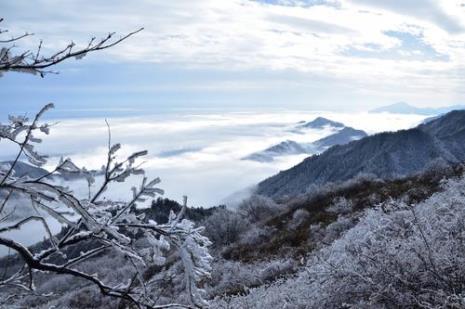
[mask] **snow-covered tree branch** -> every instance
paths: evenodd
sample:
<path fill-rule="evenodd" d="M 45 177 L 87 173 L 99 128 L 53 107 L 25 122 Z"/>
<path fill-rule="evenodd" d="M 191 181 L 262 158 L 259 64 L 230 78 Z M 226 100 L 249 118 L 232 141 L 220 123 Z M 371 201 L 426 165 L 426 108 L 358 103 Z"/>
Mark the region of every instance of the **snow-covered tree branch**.
<path fill-rule="evenodd" d="M 80 48 L 76 48 L 76 44 L 72 42 L 60 49 L 48 55 L 43 55 L 43 43 L 41 40 L 35 50 L 28 49 L 20 51 L 16 51 L 17 48 L 16 43 L 22 39 L 34 35 L 31 33 L 26 33 L 19 35 L 7 37 L 8 30 L 0 29 L 0 74 L 10 71 L 38 74 L 43 77 L 48 73 L 55 72 L 48 69 L 68 59 L 81 59 L 89 53 L 109 48 L 118 44 L 144 29 L 141 28 L 115 39 L 116 33 L 112 32 L 101 38 L 92 37 L 84 47 Z M 3 22 L 3 18 L 0 18 L 0 23 Z"/>
<path fill-rule="evenodd" d="M 50 124 L 42 122 L 42 116 L 50 109 L 54 108 L 54 104 L 47 104 L 31 119 L 25 116 L 9 116 L 7 123 L 0 123 L 0 145 L 15 145 L 18 149 L 12 161 L 0 164 L 0 246 L 8 248 L 8 257 L 0 257 L 5 263 L 0 270 L 0 306 L 27 295 L 50 296 L 36 291 L 35 281 L 38 276 L 70 276 L 96 288 L 104 295 L 121 300 L 125 306 L 140 308 L 187 308 L 202 307 L 206 305 L 201 284 L 209 276 L 211 257 L 208 251 L 210 240 L 201 234 L 202 229 L 183 217 L 187 201 L 179 214 L 171 213 L 168 223 L 161 224 L 146 218 L 138 209 L 139 205 L 164 193 L 157 186 L 161 179 L 148 179 L 140 165 L 140 158 L 146 155 L 146 151 L 137 152 L 120 161 L 118 154 L 120 144 L 112 144 L 110 127 L 108 126 L 108 149 L 106 162 L 101 171 L 89 171 L 85 168 L 80 168 L 70 159 L 61 159 L 55 167 L 37 177 L 16 172 L 25 159 L 35 168 L 43 167 L 49 158 L 37 150 L 37 146 L 50 131 Z M 71 58 L 80 59 L 88 53 L 112 47 L 142 30 L 142 28 L 116 39 L 113 32 L 101 39 L 92 38 L 85 48 L 76 50 L 74 42 L 48 56 L 42 56 L 42 42 L 35 52 L 28 50 L 15 54 L 16 42 L 32 34 L 27 33 L 0 40 L 0 44 L 7 44 L 0 51 L 0 74 L 10 71 L 38 74 L 43 77 L 54 65 Z M 167 255 L 172 257 L 177 254 L 185 267 L 185 283 L 189 301 L 184 304 L 164 301 L 160 303 L 151 278 L 144 275 L 144 270 L 154 265 L 165 265 Z M 98 274 L 89 272 L 83 265 L 91 259 L 104 254 L 120 255 L 130 269 L 124 282 L 106 282 Z M 130 177 L 141 177 L 140 186 L 132 188 L 132 197 L 127 201 L 115 201 L 105 193 L 114 183 L 123 183 Z M 14 231 L 25 229 L 35 221 L 40 224 L 44 238 L 38 249 L 15 237 Z M 66 181 L 74 178 L 85 179 L 90 193 L 86 197 L 78 196 L 68 184 L 62 185 L 57 179 Z M 61 224 L 62 232 L 54 233 L 50 225 L 51 219 Z M 27 210 L 25 215 L 17 215 L 17 207 Z M 21 261 L 9 266 L 10 257 Z M 104 178 L 98 186 L 95 180 L 96 176 Z M 6 37 L 7 31 L 0 29 L 0 36 Z"/>
<path fill-rule="evenodd" d="M 138 162 L 141 157 L 146 155 L 146 151 L 137 152 L 122 160 L 116 159 L 120 144 L 112 145 L 110 137 L 107 160 L 101 172 L 104 178 L 100 186 L 96 187 L 94 195 L 84 198 L 79 197 L 70 189 L 57 184 L 54 177 L 63 177 L 70 174 L 79 175 L 87 180 L 89 187 L 95 187 L 94 173 L 80 168 L 69 159 L 61 160 L 53 170 L 44 176 L 33 178 L 27 176 L 19 177 L 15 175 L 15 166 L 23 157 L 29 159 L 30 163 L 36 166 L 42 166 L 46 161 L 46 157 L 38 152 L 35 147 L 41 140 L 35 136 L 40 133 L 49 134 L 48 124 L 39 124 L 40 117 L 54 105 L 47 105 L 31 121 L 24 117 L 9 117 L 9 123 L 0 126 L 0 142 L 15 143 L 19 149 L 14 161 L 0 166 L 0 194 L 3 198 L 0 220 L 9 223 L 0 228 L 0 244 L 7 247 L 22 257 L 26 266 L 17 271 L 7 272 L 0 280 L 0 288 L 13 290 L 18 289 L 34 292 L 34 276 L 38 271 L 53 275 L 70 275 L 93 283 L 105 295 L 116 297 L 145 308 L 160 308 L 164 306 L 156 304 L 151 298 L 147 284 L 137 273 L 142 269 L 154 263 L 162 265 L 165 261 L 165 253 L 172 248 L 177 250 L 185 267 L 186 286 L 191 300 L 187 306 L 198 307 L 206 305 L 199 283 L 209 276 L 211 257 L 208 252 L 209 240 L 201 234 L 202 229 L 182 217 L 182 211 L 177 215 L 172 213 L 167 224 L 159 224 L 151 220 L 146 220 L 143 215 L 136 215 L 137 205 L 164 192 L 155 186 L 161 181 L 157 178 L 148 180 Z M 79 269 L 80 263 L 111 249 L 134 263 L 134 279 L 116 286 L 105 283 L 96 276 Z M 3 235 L 8 232 L 25 226 L 31 221 L 38 221 L 42 223 L 45 237 L 48 248 L 36 253 L 19 241 Z M 130 176 L 141 176 L 140 187 L 132 187 L 133 197 L 126 202 L 103 199 L 103 194 L 113 183 L 123 182 Z M 5 212 L 12 195 L 30 204 L 26 206 L 37 211 L 37 215 L 29 216 L 10 223 Z M 66 232 L 59 236 L 53 234 L 48 224 L 48 216 L 60 222 Z M 73 246 L 82 246 L 83 250 L 76 256 L 69 255 L 68 249 Z M 136 246 L 136 240 L 145 239 L 149 246 Z"/>

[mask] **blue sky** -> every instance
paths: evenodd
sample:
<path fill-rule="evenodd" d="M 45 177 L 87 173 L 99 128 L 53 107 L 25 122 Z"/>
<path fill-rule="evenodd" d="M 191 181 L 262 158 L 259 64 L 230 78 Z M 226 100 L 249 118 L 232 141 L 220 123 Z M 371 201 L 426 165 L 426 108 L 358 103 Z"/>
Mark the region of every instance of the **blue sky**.
<path fill-rule="evenodd" d="M 218 108 L 246 109 L 293 108 L 339 110 L 364 110 L 399 101 L 406 101 L 419 106 L 440 106 L 464 103 L 465 59 L 465 2 L 453 0 L 309 0 L 268 0 L 264 1 L 230 0 L 114 1 L 110 6 L 107 1 L 6 0 L 1 2 L 0 11 L 5 20 L 1 25 L 12 33 L 35 32 L 34 37 L 21 42 L 16 50 L 32 48 L 43 38 L 46 53 L 65 45 L 71 40 L 82 45 L 93 35 L 103 36 L 111 30 L 123 34 L 143 26 L 145 30 L 113 49 L 88 56 L 79 61 L 72 60 L 58 67 L 60 75 L 48 75 L 45 79 L 23 74 L 5 74 L 0 83 L 2 111 L 20 111 L 52 101 L 61 109 L 123 109 Z"/>

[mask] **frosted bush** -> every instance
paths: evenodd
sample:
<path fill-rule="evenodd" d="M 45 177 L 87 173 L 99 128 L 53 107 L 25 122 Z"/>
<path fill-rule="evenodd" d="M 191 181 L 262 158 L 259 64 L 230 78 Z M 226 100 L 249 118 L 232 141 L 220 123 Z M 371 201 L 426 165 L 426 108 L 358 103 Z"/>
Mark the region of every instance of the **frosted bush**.
<path fill-rule="evenodd" d="M 393 201 L 386 207 L 366 210 L 359 222 L 331 244 L 309 256 L 308 264 L 297 276 L 253 289 L 246 295 L 238 295 L 216 300 L 215 305 L 219 308 L 465 308 L 465 199 L 465 182 L 463 178 L 458 180 L 449 180 L 443 184 L 444 191 L 434 194 L 424 202 L 414 205 L 409 205 L 399 201 Z"/>
<path fill-rule="evenodd" d="M 327 210 L 327 211 L 338 214 L 346 214 L 352 212 L 353 206 L 351 201 L 343 197 L 338 197 L 333 201 L 331 205 Z"/>
<path fill-rule="evenodd" d="M 295 210 L 292 216 L 291 223 L 290 221 L 289 226 L 291 229 L 295 229 L 297 228 L 303 223 L 308 220 L 309 216 L 310 218 L 310 214 L 307 210 L 303 209 L 299 209 Z"/>
<path fill-rule="evenodd" d="M 270 198 L 258 195 L 254 195 L 241 203 L 238 207 L 238 213 L 252 222 L 258 222 L 267 219 L 280 212 L 283 209 Z"/>
<path fill-rule="evenodd" d="M 342 234 L 354 226 L 355 222 L 354 223 L 354 219 L 347 217 L 340 216 L 337 220 L 329 224 L 324 230 L 320 232 L 322 236 L 322 237 L 321 241 L 325 244 L 329 244 L 340 237 Z"/>
<path fill-rule="evenodd" d="M 193 222 L 183 218 L 188 204 L 186 197 L 182 210 L 177 214 L 171 211 L 167 223 L 161 224 L 147 218 L 136 210 L 150 200 L 163 193 L 157 186 L 161 179 L 148 179 L 140 165 L 141 157 L 147 155 L 146 151 L 136 152 L 123 159 L 119 156 L 120 144 L 112 144 L 110 129 L 109 131 L 107 159 L 100 172 L 104 180 L 99 185 L 95 184 L 94 173 L 78 167 L 69 159 L 62 159 L 54 169 L 41 175 L 17 175 L 15 168 L 23 157 L 37 168 L 47 162 L 47 156 L 39 153 L 35 148 L 42 141 L 38 137 L 49 133 L 49 125 L 40 123 L 42 115 L 54 106 L 48 103 L 31 121 L 26 117 L 9 117 L 9 122 L 0 125 L 0 141 L 16 145 L 19 149 L 14 161 L 9 165 L 0 165 L 0 223 L 7 222 L 0 227 L 0 244 L 15 252 L 25 264 L 22 268 L 17 262 L 14 269 L 5 268 L 0 279 L 0 305 L 13 302 L 7 296 L 19 300 L 29 294 L 47 297 L 36 292 L 36 283 L 40 283 L 43 276 L 72 276 L 74 282 L 86 282 L 94 286 L 101 294 L 119 299 L 137 306 L 148 306 L 154 302 L 147 286 L 151 284 L 141 274 L 151 265 L 164 265 L 168 251 L 176 251 L 184 267 L 184 281 L 190 305 L 197 306 L 207 305 L 201 285 L 203 281 L 209 277 L 211 257 L 208 250 L 211 243 L 202 233 L 204 227 L 196 227 Z M 43 228 L 44 240 L 40 246 L 28 248 L 10 232 L 19 229 L 34 220 Z M 140 177 L 140 185 L 131 188 L 132 196 L 129 200 L 114 201 L 104 194 L 113 184 L 125 182 L 129 177 Z M 89 191 L 87 196 L 81 197 L 69 188 L 55 183 L 52 177 L 78 175 L 87 181 Z M 93 264 L 85 263 L 102 255 L 125 257 L 120 266 L 113 264 L 116 270 L 101 273 L 106 267 L 98 267 L 98 263 L 104 263 L 104 258 Z M 33 212 L 21 212 L 25 217 L 15 218 L 10 210 L 13 195 L 21 197 Z M 49 225 L 50 217 L 59 222 L 65 230 L 62 234 L 54 235 Z M 135 241 L 143 239 L 144 246 L 134 246 Z"/>
<path fill-rule="evenodd" d="M 249 227 L 249 221 L 245 218 L 240 215 L 236 212 L 228 210 L 229 209 L 220 208 L 205 220 L 203 222 L 205 229 L 204 233 L 213 243 L 217 247 L 221 247 L 232 243 L 238 240 L 241 236 Z"/>
<path fill-rule="evenodd" d="M 273 227 L 268 226 L 256 225 L 251 225 L 241 236 L 239 242 L 241 244 L 251 245 L 261 243 L 268 240 L 273 233 L 275 232 Z"/>

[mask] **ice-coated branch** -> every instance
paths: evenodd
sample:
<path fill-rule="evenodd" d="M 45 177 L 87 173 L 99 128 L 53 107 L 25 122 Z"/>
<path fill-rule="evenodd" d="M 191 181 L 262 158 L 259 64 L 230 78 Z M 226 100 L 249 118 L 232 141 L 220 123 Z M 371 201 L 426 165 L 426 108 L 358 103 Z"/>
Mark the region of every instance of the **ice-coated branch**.
<path fill-rule="evenodd" d="M 159 178 L 148 180 L 138 161 L 148 153 L 144 151 L 136 152 L 123 160 L 117 159 L 117 153 L 120 148 L 119 144 L 111 145 L 111 132 L 109 132 L 107 161 L 101 174 L 96 174 L 78 166 L 69 159 L 62 159 L 52 170 L 37 178 L 17 177 L 14 168 L 23 154 L 35 152 L 31 144 L 39 142 L 34 133 L 37 129 L 48 134 L 48 125 L 39 125 L 38 122 L 43 113 L 52 106 L 47 106 L 38 113 L 32 122 L 23 117 L 10 117 L 10 123 L 1 127 L 0 136 L 2 142 L 10 142 L 19 147 L 15 161 L 8 166 L 0 165 L 0 172 L 3 176 L 0 185 L 0 196 L 5 199 L 0 205 L 2 212 L 12 195 L 22 197 L 21 202 L 35 211 L 36 215 L 26 217 L 0 227 L 0 245 L 6 246 L 20 256 L 27 266 L 1 280 L 4 286 L 13 287 L 34 293 L 35 272 L 40 272 L 50 276 L 67 275 L 87 281 L 97 287 L 102 294 L 129 302 L 140 308 L 164 308 L 177 307 L 186 308 L 203 307 L 207 305 L 200 285 L 209 276 L 211 269 L 210 265 L 212 258 L 208 252 L 209 240 L 201 234 L 202 228 L 197 227 L 190 221 L 183 218 L 187 205 L 187 198 L 184 198 L 183 207 L 179 214 L 170 213 L 168 224 L 162 224 L 146 219 L 137 209 L 139 205 L 164 192 L 156 186 L 161 182 Z M 190 301 L 190 305 L 174 304 L 157 304 L 145 280 L 142 271 L 151 265 L 163 265 L 166 260 L 165 254 L 172 248 L 177 251 L 184 266 L 186 286 Z M 131 275 L 132 279 L 125 283 L 111 284 L 84 270 L 83 265 L 90 260 L 105 254 L 116 254 L 124 256 L 130 262 L 134 271 Z M 38 221 L 42 225 L 48 246 L 37 253 L 32 250 L 6 232 L 21 228 L 30 221 Z M 56 184 L 53 178 L 67 175 L 83 176 L 88 180 L 89 187 L 95 186 L 94 177 L 103 177 L 103 181 L 93 197 L 83 198 L 78 196 L 70 189 Z M 127 201 L 113 201 L 107 196 L 102 196 L 115 182 L 124 182 L 130 177 L 141 177 L 140 186 L 132 188 L 133 196 Z M 58 221 L 65 229 L 61 236 L 53 235 L 48 224 L 50 217 Z M 140 238 L 147 244 L 141 247 L 133 245 Z M 32 159 L 31 164 L 38 166 L 43 162 Z M 77 248 L 81 251 L 70 255 Z"/>
<path fill-rule="evenodd" d="M 41 40 L 35 51 L 27 50 L 17 53 L 13 53 L 14 45 L 10 45 L 0 48 L 0 73 L 9 71 L 22 72 L 34 74 L 39 74 L 42 78 L 48 73 L 55 73 L 47 69 L 71 58 L 81 59 L 89 53 L 110 48 L 124 41 L 130 37 L 143 30 L 143 28 L 141 28 L 115 39 L 115 32 L 108 33 L 105 37 L 98 39 L 95 36 L 90 39 L 85 47 L 76 49 L 76 44 L 72 42 L 55 52 L 46 56 L 42 54 L 43 44 Z M 15 43 L 28 36 L 34 35 L 26 32 L 25 34 L 8 38 L 0 41 L 0 44 L 10 44 Z M 0 37 L 9 31 L 0 29 Z M 0 24 L 4 19 L 0 18 Z"/>
<path fill-rule="evenodd" d="M 32 121 L 26 116 L 10 116 L 7 123 L 0 125 L 0 143 L 9 143 L 18 147 L 16 155 L 10 164 L 0 164 L 0 221 L 2 225 L 0 232 L 0 245 L 5 246 L 22 258 L 25 264 L 22 268 L 12 271 L 7 268 L 0 282 L 0 288 L 8 286 L 7 299 L 20 297 L 30 293 L 36 295 L 34 289 L 35 272 L 50 276 L 67 275 L 86 281 L 98 287 L 102 294 L 129 302 L 139 308 L 190 308 L 202 306 L 206 303 L 198 292 L 197 285 L 209 275 L 208 240 L 199 234 L 200 230 L 187 220 L 181 220 L 186 206 L 186 200 L 182 212 L 178 216 L 170 215 L 170 223 L 162 225 L 145 219 L 137 210 L 138 206 L 164 192 L 157 187 L 160 179 L 148 180 L 138 161 L 148 153 L 144 151 L 136 152 L 122 161 L 116 157 L 121 144 L 112 144 L 110 127 L 108 123 L 108 146 L 107 161 L 100 174 L 79 167 L 70 159 L 61 159 L 55 168 L 34 179 L 27 175 L 20 177 L 15 172 L 18 164 L 24 157 L 34 166 L 44 166 L 48 157 L 38 153 L 34 147 L 41 142 L 40 135 L 49 134 L 50 124 L 38 124 L 42 116 L 54 104 L 48 104 L 36 114 Z M 11 71 L 43 75 L 51 72 L 52 67 L 70 58 L 80 59 L 89 53 L 113 47 L 142 30 L 141 28 L 117 39 L 113 32 L 102 38 L 91 38 L 86 46 L 78 49 L 73 42 L 52 54 L 44 55 L 42 40 L 35 50 L 16 51 L 16 43 L 33 34 L 28 33 L 5 38 L 7 31 L 0 29 L 0 74 Z M 191 304 L 157 304 L 157 299 L 153 299 L 141 271 L 154 263 L 161 266 L 165 261 L 165 255 L 171 247 L 178 250 L 186 267 Z M 135 271 L 129 283 L 116 285 L 104 282 L 95 275 L 87 273 L 82 267 L 86 262 L 101 255 L 115 253 L 124 256 L 130 261 Z M 46 236 L 43 245 L 49 245 L 37 252 L 26 246 L 8 232 L 22 227 L 32 221 L 40 222 Z M 123 183 L 130 177 L 142 175 L 140 187 L 132 187 L 133 197 L 128 201 L 113 201 L 103 194 L 116 182 Z M 78 197 L 72 190 L 59 185 L 53 180 L 57 177 L 66 180 L 67 176 L 82 177 L 87 180 L 89 191 L 88 198 Z M 25 208 L 31 208 L 36 214 L 10 222 L 15 216 L 16 204 L 6 213 L 12 197 Z M 48 223 L 51 218 L 58 221 L 64 229 L 60 235 L 53 235 Z M 138 247 L 133 244 L 140 238 L 147 240 L 148 247 Z M 103 177 L 101 184 L 95 189 L 95 177 Z M 77 256 L 72 254 L 77 249 L 83 248 Z M 19 288 L 22 292 L 17 293 L 11 288 Z"/>
<path fill-rule="evenodd" d="M 42 108 L 36 115 L 31 124 L 28 124 L 28 119 L 25 117 L 9 117 L 10 123 L 9 125 L 0 125 L 0 142 L 2 138 L 4 139 L 13 140 L 20 148 L 13 162 L 1 180 L 0 185 L 3 185 L 8 178 L 12 173 L 18 161 L 23 153 L 25 154 L 30 162 L 36 165 L 43 165 L 46 161 L 46 156 L 40 155 L 34 150 L 34 144 L 42 142 L 39 138 L 34 137 L 33 133 L 36 129 L 48 135 L 48 124 L 38 126 L 38 122 L 42 115 L 48 110 L 54 107 L 53 103 L 49 103 Z M 21 133 L 26 132 L 24 140 L 21 142 L 17 141 Z"/>

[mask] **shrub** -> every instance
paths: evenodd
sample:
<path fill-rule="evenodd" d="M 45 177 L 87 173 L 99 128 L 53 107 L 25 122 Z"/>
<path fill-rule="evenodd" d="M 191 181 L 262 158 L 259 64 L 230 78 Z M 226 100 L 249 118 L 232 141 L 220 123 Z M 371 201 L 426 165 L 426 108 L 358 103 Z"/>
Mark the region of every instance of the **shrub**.
<path fill-rule="evenodd" d="M 258 195 L 253 195 L 248 199 L 242 202 L 238 207 L 238 212 L 252 222 L 259 222 L 269 218 L 279 213 L 282 208 L 277 204 L 270 198 Z"/>
<path fill-rule="evenodd" d="M 218 208 L 211 216 L 204 220 L 202 224 L 205 228 L 204 234 L 212 241 L 215 247 L 220 247 L 228 245 L 233 243 L 237 241 L 243 233 L 247 230 L 249 225 L 249 221 L 240 215 L 236 212 L 229 210 L 225 208 Z"/>

